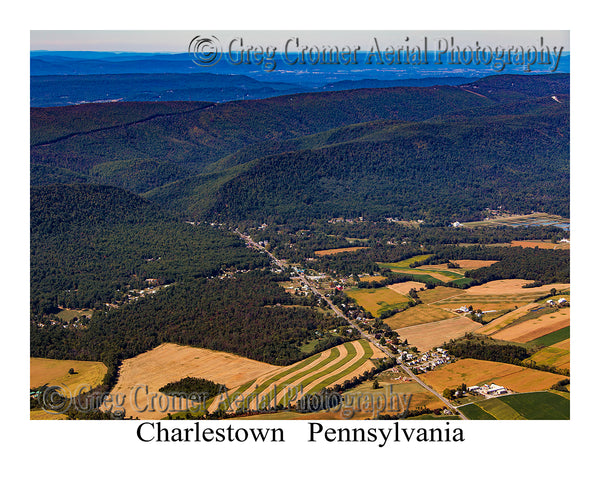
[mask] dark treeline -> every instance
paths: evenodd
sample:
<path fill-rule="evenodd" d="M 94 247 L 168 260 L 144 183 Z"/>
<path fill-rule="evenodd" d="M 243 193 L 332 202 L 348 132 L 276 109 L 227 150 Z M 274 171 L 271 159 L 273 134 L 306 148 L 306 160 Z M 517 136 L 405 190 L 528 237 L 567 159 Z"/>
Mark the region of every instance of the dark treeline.
<path fill-rule="evenodd" d="M 316 352 L 301 353 L 299 346 L 313 338 L 315 330 L 324 331 L 339 326 L 340 319 L 325 316 L 310 308 L 293 308 L 294 299 L 267 274 L 256 272 L 241 275 L 233 279 L 206 279 L 188 280 L 167 288 L 153 296 L 144 298 L 119 308 L 95 313 L 87 329 L 74 330 L 48 325 L 41 328 L 32 322 L 31 333 L 31 355 L 39 357 L 104 361 L 108 365 L 122 359 L 137 355 L 166 342 L 171 342 L 229 352 L 257 360 L 279 365 L 290 364 Z"/>

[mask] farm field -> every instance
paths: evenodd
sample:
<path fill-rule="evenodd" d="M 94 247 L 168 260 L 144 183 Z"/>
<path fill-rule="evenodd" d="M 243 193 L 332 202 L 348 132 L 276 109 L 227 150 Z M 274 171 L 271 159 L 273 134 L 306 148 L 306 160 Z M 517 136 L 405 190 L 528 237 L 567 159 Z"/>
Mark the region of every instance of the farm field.
<path fill-rule="evenodd" d="M 411 346 L 417 347 L 420 351 L 424 352 L 436 347 L 453 338 L 461 337 L 466 333 L 476 330 L 481 325 L 473 321 L 466 317 L 455 317 L 455 318 L 397 329 L 396 330 L 402 339 L 406 339 Z"/>
<path fill-rule="evenodd" d="M 33 410 L 30 410 L 30 420 L 64 420 L 68 418 L 67 415 L 61 414 L 55 414 L 47 412 L 41 409 L 37 409 Z"/>
<path fill-rule="evenodd" d="M 498 262 L 495 260 L 477 260 L 463 259 L 461 260 L 454 260 L 453 263 L 458 264 L 461 269 L 472 270 L 480 268 L 489 266 Z"/>
<path fill-rule="evenodd" d="M 520 307 L 533 303 L 541 296 L 546 295 L 554 288 L 558 291 L 565 291 L 569 289 L 569 284 L 550 284 L 539 287 L 529 288 L 524 289 L 522 286 L 530 282 L 526 280 L 514 279 L 516 280 L 502 280 L 494 281 L 468 288 L 458 295 L 444 299 L 438 300 L 435 304 L 443 308 L 454 309 L 464 305 L 471 305 L 476 309 L 480 308 L 485 311 L 488 310 L 505 310 L 509 308 Z"/>
<path fill-rule="evenodd" d="M 559 368 L 568 369 L 570 368 L 570 339 L 566 339 L 553 345 L 543 348 L 530 357 L 537 365 L 545 365 Z"/>
<path fill-rule="evenodd" d="M 544 314 L 537 318 L 525 321 L 501 330 L 491 336 L 496 339 L 516 342 L 525 343 L 540 337 L 569 326 L 570 322 L 570 308 L 566 307 L 559 310 Z"/>
<path fill-rule="evenodd" d="M 561 420 L 570 418 L 570 403 L 568 399 L 560 395 L 550 392 L 534 392 L 529 393 L 503 396 L 480 401 L 459 408 L 468 418 L 475 420 L 482 419 L 486 420 L 490 419 L 507 420 L 521 419 L 540 420 Z"/>
<path fill-rule="evenodd" d="M 170 343 L 165 343 L 149 351 L 132 358 L 123 361 L 117 383 L 111 392 L 114 395 L 118 393 L 126 396 L 126 402 L 127 416 L 131 415 L 146 419 L 159 419 L 165 417 L 166 413 L 158 408 L 159 398 L 167 397 L 157 391 L 167 383 L 177 381 L 188 376 L 207 379 L 225 385 L 229 388 L 236 387 L 267 373 L 275 371 L 281 367 L 276 366 L 227 353 L 214 351 L 207 349 L 182 346 Z M 149 395 L 156 394 L 155 411 L 135 412 L 131 403 L 133 393 L 135 385 L 147 385 Z M 142 408 L 150 403 L 145 390 L 137 391 L 137 403 Z"/>
<path fill-rule="evenodd" d="M 456 318 L 456 314 L 447 311 L 437 307 L 423 304 L 421 304 L 398 313 L 384 320 L 384 322 L 394 330 L 415 325 L 436 322 L 452 318 Z"/>
<path fill-rule="evenodd" d="M 527 342 L 527 345 L 532 346 L 538 346 L 543 347 L 550 346 L 562 341 L 570 338 L 570 326 L 557 330 L 551 333 Z"/>
<path fill-rule="evenodd" d="M 440 408 L 444 406 L 443 402 L 415 382 L 397 382 L 380 380 L 380 384 L 382 388 L 375 390 L 372 387 L 372 382 L 366 382 L 354 388 L 344 392 L 348 399 L 352 398 L 354 405 L 361 396 L 364 403 L 364 395 L 372 394 L 374 399 L 378 395 L 389 394 L 389 385 L 392 389 L 392 394 L 397 394 L 401 399 L 403 395 L 412 395 L 409 405 L 409 410 L 415 410 L 422 407 L 435 408 Z M 346 420 L 342 413 L 333 409 L 329 411 L 323 411 L 311 413 L 301 413 L 290 411 L 283 411 L 275 413 L 268 413 L 252 416 L 236 418 L 240 420 Z M 349 419 L 356 420 L 369 419 L 373 417 L 373 411 L 368 407 L 364 410 L 364 406 L 360 411 L 356 411 Z M 393 410 L 389 410 L 389 403 L 386 409 L 382 414 L 396 414 L 396 404 L 392 404 Z"/>
<path fill-rule="evenodd" d="M 483 326 L 475 332 L 479 334 L 490 335 L 501 329 L 506 327 L 525 315 L 530 311 L 540 306 L 538 303 L 530 303 L 505 314 L 495 319 L 491 322 Z"/>
<path fill-rule="evenodd" d="M 495 383 L 506 387 L 516 392 L 529 392 L 546 390 L 559 381 L 568 377 L 560 375 L 510 364 L 473 359 L 461 359 L 454 363 L 444 365 L 433 371 L 424 373 L 420 377 L 437 391 L 441 392 L 446 388 L 454 388 L 464 382 L 468 386 Z"/>
<path fill-rule="evenodd" d="M 351 395 L 356 396 L 370 394 L 374 396 L 384 394 L 388 395 L 391 386 L 392 395 L 396 394 L 402 399 L 404 394 L 407 396 L 412 395 L 409 406 L 409 410 L 427 407 L 432 409 L 437 408 L 443 408 L 444 404 L 441 400 L 414 381 L 405 382 L 401 380 L 395 381 L 390 378 L 389 373 L 392 373 L 388 371 L 378 377 L 379 385 L 383 388 L 375 389 L 372 388 L 373 381 L 367 382 L 345 392 L 344 395 Z M 396 414 L 400 412 L 390 410 L 381 413 Z"/>
<path fill-rule="evenodd" d="M 415 289 L 418 293 L 421 288 L 425 288 L 425 284 L 421 282 L 407 281 L 408 282 L 403 282 L 389 285 L 386 287 L 398 293 L 404 295 L 408 295 L 411 289 Z M 384 278 L 386 277 L 381 277 Z"/>
<path fill-rule="evenodd" d="M 354 299 L 361 306 L 375 316 L 379 315 L 384 311 L 396 308 L 404 308 L 408 303 L 410 299 L 406 296 L 398 293 L 393 290 L 386 287 L 381 288 L 359 289 L 350 289 L 346 290 L 346 294 Z"/>
<path fill-rule="evenodd" d="M 570 286 L 569 284 L 551 284 L 530 288 L 523 288 L 523 286 L 532 282 L 528 280 L 518 279 L 510 279 L 506 280 L 499 280 L 488 282 L 484 284 L 471 287 L 465 291 L 465 295 L 471 295 L 475 296 L 484 295 L 505 295 L 534 294 L 538 296 L 549 293 L 552 288 L 554 288 L 558 291 L 564 290 L 568 290 Z"/>
<path fill-rule="evenodd" d="M 360 281 L 368 282 L 381 281 L 386 279 L 387 277 L 379 275 L 364 275 L 359 277 Z"/>
<path fill-rule="evenodd" d="M 570 243 L 563 242 L 559 243 L 554 243 L 547 241 L 511 241 L 511 246 L 527 248 L 553 249 L 554 250 L 570 250 Z"/>
<path fill-rule="evenodd" d="M 314 251 L 315 255 L 320 256 L 332 255 L 340 253 L 348 252 L 352 252 L 360 250 L 370 248 L 368 247 L 361 246 L 357 246 L 355 247 L 349 247 L 333 249 L 322 250 Z"/>
<path fill-rule="evenodd" d="M 425 260 L 432 256 L 431 254 L 426 254 L 422 255 L 418 255 L 398 262 L 392 263 L 378 263 L 381 267 L 386 268 L 390 268 L 391 270 L 398 269 L 408 269 L 411 264 Z"/>
<path fill-rule="evenodd" d="M 435 304 L 445 299 L 458 296 L 464 294 L 464 291 L 449 287 L 443 286 L 438 286 L 433 289 L 429 289 L 418 293 L 419 297 L 424 304 Z"/>
<path fill-rule="evenodd" d="M 64 385 L 69 392 L 75 393 L 80 386 L 87 385 L 94 387 L 100 384 L 107 372 L 107 368 L 105 364 L 101 362 L 62 360 L 32 357 L 30 360 L 30 387 L 38 387 L 46 384 L 59 386 Z M 72 375 L 67 372 L 72 368 L 78 373 Z"/>
<path fill-rule="evenodd" d="M 372 359 L 383 357 L 383 353 L 378 350 L 373 350 L 367 340 L 357 340 L 327 350 L 288 367 L 279 367 L 275 371 L 257 378 L 235 389 L 231 389 L 224 395 L 215 398 L 208 407 L 208 411 L 214 411 L 218 408 L 227 407 L 227 397 L 231 400 L 230 408 L 234 409 L 246 402 L 251 401 L 250 406 L 256 405 L 256 398 L 258 397 L 259 406 L 265 407 L 274 401 L 274 385 L 277 389 L 277 403 L 285 406 L 288 402 L 295 403 L 295 398 L 288 398 L 288 389 L 292 389 L 290 393 L 297 392 L 302 395 L 317 392 L 326 387 L 341 383 L 374 367 Z"/>
<path fill-rule="evenodd" d="M 391 267 L 388 265 L 396 265 L 394 264 L 378 264 L 382 267 L 388 267 L 393 272 L 402 274 L 411 275 L 417 281 L 421 281 L 425 282 L 434 279 L 444 283 L 447 282 L 458 279 L 463 278 L 463 275 L 449 270 L 432 269 L 428 269 L 425 267 L 430 267 L 429 265 L 415 268 L 402 267 Z"/>

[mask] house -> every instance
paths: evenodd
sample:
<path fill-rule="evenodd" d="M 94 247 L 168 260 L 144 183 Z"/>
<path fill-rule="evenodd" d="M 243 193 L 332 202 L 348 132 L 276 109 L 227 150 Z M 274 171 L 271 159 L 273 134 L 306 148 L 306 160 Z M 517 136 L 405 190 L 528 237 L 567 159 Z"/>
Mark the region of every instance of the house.
<path fill-rule="evenodd" d="M 561 298 L 558 300 L 558 304 L 560 305 L 564 305 L 563 304 L 567 303 L 567 300 L 565 298 Z"/>

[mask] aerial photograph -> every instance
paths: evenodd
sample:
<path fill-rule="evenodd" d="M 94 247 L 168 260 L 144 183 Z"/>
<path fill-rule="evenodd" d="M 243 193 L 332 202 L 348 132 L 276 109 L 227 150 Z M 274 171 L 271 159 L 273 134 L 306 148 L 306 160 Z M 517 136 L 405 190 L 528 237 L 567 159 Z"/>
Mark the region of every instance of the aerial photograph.
<path fill-rule="evenodd" d="M 124 31 L 31 30 L 29 55 L 30 261 L 29 321 L 30 424 L 42 420 L 99 420 L 146 421 L 139 440 L 156 440 L 153 421 L 167 427 L 210 420 L 213 429 L 222 424 L 245 425 L 241 420 L 333 421 L 336 429 L 357 420 L 428 421 L 425 437 L 444 436 L 468 420 L 567 420 L 571 419 L 570 390 L 570 215 L 570 32 L 564 30 L 374 31 L 274 30 Z M 314 437 L 319 440 L 321 424 L 314 422 Z"/>

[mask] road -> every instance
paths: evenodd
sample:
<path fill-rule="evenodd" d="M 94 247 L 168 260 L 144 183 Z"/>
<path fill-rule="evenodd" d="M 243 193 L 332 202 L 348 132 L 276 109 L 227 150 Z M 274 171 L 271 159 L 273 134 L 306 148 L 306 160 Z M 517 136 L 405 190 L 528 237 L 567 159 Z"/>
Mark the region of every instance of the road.
<path fill-rule="evenodd" d="M 407 366 L 401 360 L 379 344 L 373 336 L 368 334 L 358 327 L 356 323 L 342 312 L 337 306 L 333 304 L 329 298 L 317 289 L 304 273 L 298 273 L 299 277 L 310 289 L 316 296 L 322 298 L 334 312 L 338 316 L 343 318 L 354 328 L 360 333 L 361 337 L 367 340 L 380 350 L 387 356 L 396 360 L 398 366 L 402 368 L 406 374 L 425 389 L 434 395 L 446 405 L 449 409 L 457 414 L 462 420 L 467 420 L 467 417 L 444 397 L 424 382 Z M 282 262 L 264 247 L 256 242 L 248 235 L 243 234 L 236 229 L 235 232 L 250 245 L 257 249 L 265 252 L 282 271 L 285 267 Z"/>

